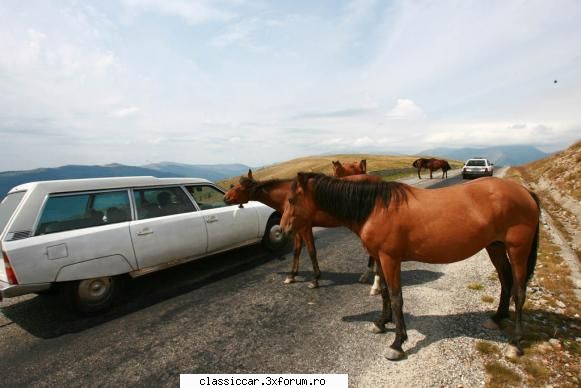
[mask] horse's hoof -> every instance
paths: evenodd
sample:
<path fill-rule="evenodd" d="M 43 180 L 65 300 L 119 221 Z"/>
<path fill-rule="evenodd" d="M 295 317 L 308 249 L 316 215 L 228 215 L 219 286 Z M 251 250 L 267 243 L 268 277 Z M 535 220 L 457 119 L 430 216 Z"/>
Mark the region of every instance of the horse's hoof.
<path fill-rule="evenodd" d="M 384 333 L 387 331 L 385 327 L 385 324 L 381 324 L 377 322 L 374 322 L 370 329 L 371 332 L 375 334 L 379 334 Z"/>
<path fill-rule="evenodd" d="M 482 323 L 482 327 L 486 329 L 493 330 L 499 330 L 500 328 L 498 324 L 492 318 L 488 318 L 487 320 Z"/>
<path fill-rule="evenodd" d="M 512 345 L 508 345 L 504 352 L 505 357 L 511 360 L 516 360 L 521 356 L 524 354 L 523 350 L 518 348 L 517 346 Z"/>
<path fill-rule="evenodd" d="M 371 296 L 373 296 L 381 294 L 381 289 L 375 288 L 371 288 L 369 294 Z"/>
<path fill-rule="evenodd" d="M 395 361 L 403 359 L 407 356 L 405 354 L 403 351 L 394 349 L 392 348 L 388 348 L 387 352 L 385 355 L 386 359 L 390 360 L 391 361 Z"/>
<path fill-rule="evenodd" d="M 308 288 L 313 289 L 318 288 L 319 286 L 318 281 L 316 280 L 311 281 L 308 285 Z"/>
<path fill-rule="evenodd" d="M 288 277 L 284 280 L 284 284 L 290 284 L 295 282 L 296 280 L 294 278 Z"/>

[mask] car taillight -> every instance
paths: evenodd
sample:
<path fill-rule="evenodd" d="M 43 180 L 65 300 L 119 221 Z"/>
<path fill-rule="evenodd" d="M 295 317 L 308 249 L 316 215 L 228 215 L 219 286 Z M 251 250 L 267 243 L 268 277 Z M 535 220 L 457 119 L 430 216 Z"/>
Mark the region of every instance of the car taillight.
<path fill-rule="evenodd" d="M 6 252 L 2 250 L 3 261 L 4 261 L 5 270 L 9 284 L 14 285 L 18 284 L 18 281 L 15 275 L 15 273 L 11 265 Z"/>

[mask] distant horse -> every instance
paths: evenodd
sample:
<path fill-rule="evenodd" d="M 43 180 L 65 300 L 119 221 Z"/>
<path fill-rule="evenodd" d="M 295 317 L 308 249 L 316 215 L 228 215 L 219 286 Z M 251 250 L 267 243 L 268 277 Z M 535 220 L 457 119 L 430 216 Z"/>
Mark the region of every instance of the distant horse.
<path fill-rule="evenodd" d="M 420 172 L 422 168 L 429 169 L 430 173 L 430 179 L 432 179 L 432 172 L 442 168 L 442 180 L 445 175 L 447 179 L 447 171 L 451 169 L 451 167 L 447 161 L 442 159 L 438 159 L 432 158 L 429 159 L 425 158 L 419 158 L 412 163 L 412 167 L 416 168 L 418 173 L 418 178 L 421 179 Z"/>
<path fill-rule="evenodd" d="M 338 160 L 332 162 L 334 174 L 333 176 L 340 178 L 342 177 L 366 174 L 366 160 L 362 160 L 358 163 L 356 162 L 348 163 L 344 165 Z M 374 275 L 374 281 L 370 291 L 370 295 L 378 295 L 381 291 L 381 281 L 379 276 L 376 272 L 375 260 L 373 257 L 369 256 L 366 272 L 362 274 L 359 280 L 360 283 L 367 283 L 370 277 Z"/>
<path fill-rule="evenodd" d="M 290 233 L 311 222 L 314 216 L 323 213 L 338 220 L 359 236 L 371 256 L 379 257 L 378 263 L 388 288 L 387 298 L 382 294 L 384 302 L 381 317 L 374 323 L 377 331 L 384 332 L 386 323 L 395 315 L 396 336 L 386 355 L 391 361 L 405 357 L 401 344 L 408 339 L 402 310 L 403 302 L 401 287 L 401 262 L 410 260 L 438 264 L 457 262 L 470 257 L 485 247 L 497 271 L 501 285 L 499 307 L 489 323 L 497 325 L 502 319 L 507 318 L 511 294 L 515 302 L 515 328 L 512 342 L 516 347 L 518 354 L 522 354 L 522 312 L 526 294 L 526 285 L 534 272 L 537 256 L 540 208 L 538 196 L 516 183 L 496 178 L 484 178 L 465 184 L 432 190 L 416 188 L 398 182 L 349 182 L 314 173 L 298 173 L 281 222 L 284 233 Z"/>
<path fill-rule="evenodd" d="M 428 168 L 428 165 L 429 159 L 423 158 L 419 158 L 412 163 L 412 167 L 413 167 L 417 169 L 418 177 L 420 180 L 421 178 L 420 172 L 422 168 Z"/>
<path fill-rule="evenodd" d="M 447 171 L 451 169 L 451 167 L 447 161 L 447 160 L 431 158 L 428 162 L 428 166 L 427 167 L 430 171 L 430 179 L 432 179 L 432 173 L 433 171 L 437 171 L 438 169 L 442 169 L 442 178 L 440 179 L 444 179 L 444 175 L 447 179 Z"/>
<path fill-rule="evenodd" d="M 247 177 L 241 176 L 238 184 L 232 186 L 230 190 L 224 195 L 224 201 L 229 204 L 242 204 L 252 201 L 258 201 L 277 210 L 282 216 L 285 205 L 291 192 L 291 185 L 294 179 L 274 179 L 263 181 L 259 181 L 255 180 L 251 171 L 249 169 Z M 292 268 L 284 283 L 287 284 L 294 283 L 299 270 L 299 260 L 301 251 L 304 243 L 306 245 L 313 266 L 314 278 L 309 285 L 309 289 L 318 287 L 318 281 L 320 278 L 320 273 L 312 228 L 313 226 L 328 227 L 334 227 L 341 226 L 339 222 L 332 217 L 322 213 L 315 216 L 312 221 L 312 225 L 305 226 L 294 235 L 293 242 L 294 251 Z M 353 181 L 379 182 L 381 178 L 377 176 L 365 175 L 354 175 L 342 179 Z"/>
<path fill-rule="evenodd" d="M 365 158 L 359 162 L 355 162 L 343 164 L 338 160 L 336 161 L 332 161 L 333 168 L 335 177 L 343 177 L 362 174 L 366 174 L 367 168 Z"/>

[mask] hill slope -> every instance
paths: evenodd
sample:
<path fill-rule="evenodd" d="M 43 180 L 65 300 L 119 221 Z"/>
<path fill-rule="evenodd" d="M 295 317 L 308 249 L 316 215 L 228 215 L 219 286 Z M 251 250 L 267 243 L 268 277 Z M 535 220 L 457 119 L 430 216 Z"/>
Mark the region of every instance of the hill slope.
<path fill-rule="evenodd" d="M 443 147 L 426 150 L 421 152 L 422 155 L 431 155 L 445 157 L 458 160 L 466 160 L 478 156 L 484 157 L 499 165 L 510 165 L 515 166 L 531 162 L 548 156 L 548 154 L 535 147 L 526 145 L 519 145 L 515 146 L 497 146 L 482 148 L 449 148 Z"/>
<path fill-rule="evenodd" d="M 345 163 L 367 159 L 367 172 L 370 173 L 385 170 L 400 169 L 408 172 L 413 171 L 412 164 L 418 157 L 416 156 L 393 156 L 362 154 L 340 154 L 336 155 L 311 156 L 299 158 L 258 169 L 253 170 L 254 177 L 259 180 L 278 178 L 282 179 L 295 177 L 298 172 L 312 172 L 323 173 L 333 175 L 332 161 L 338 160 Z M 229 187 L 230 185 L 238 182 L 238 177 L 234 177 L 229 179 L 219 182 L 223 187 Z M 450 160 L 453 168 L 457 168 L 461 166 L 461 162 Z"/>

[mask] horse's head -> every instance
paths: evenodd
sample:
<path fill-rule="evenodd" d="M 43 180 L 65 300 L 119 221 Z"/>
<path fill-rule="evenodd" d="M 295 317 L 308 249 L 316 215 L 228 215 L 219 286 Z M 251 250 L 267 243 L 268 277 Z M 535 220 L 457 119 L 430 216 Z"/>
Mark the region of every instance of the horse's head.
<path fill-rule="evenodd" d="M 224 200 L 228 205 L 237 204 L 242 204 L 246 203 L 250 201 L 251 193 L 251 188 L 257 184 L 253 177 L 251 169 L 250 168 L 247 177 L 241 176 L 239 181 L 236 185 L 232 185 L 230 189 L 224 196 Z"/>
<path fill-rule="evenodd" d="M 344 165 L 339 161 L 333 161 L 333 169 L 335 177 L 342 177 L 349 176 L 353 175 L 366 174 L 366 160 L 364 159 L 359 162 L 348 163 Z"/>
<path fill-rule="evenodd" d="M 298 173 L 296 178 L 293 182 L 291 190 L 285 205 L 283 215 L 280 224 L 285 235 L 290 235 L 306 226 L 308 226 L 317 209 L 315 205 L 313 191 L 312 193 L 311 182 L 306 173 Z"/>

